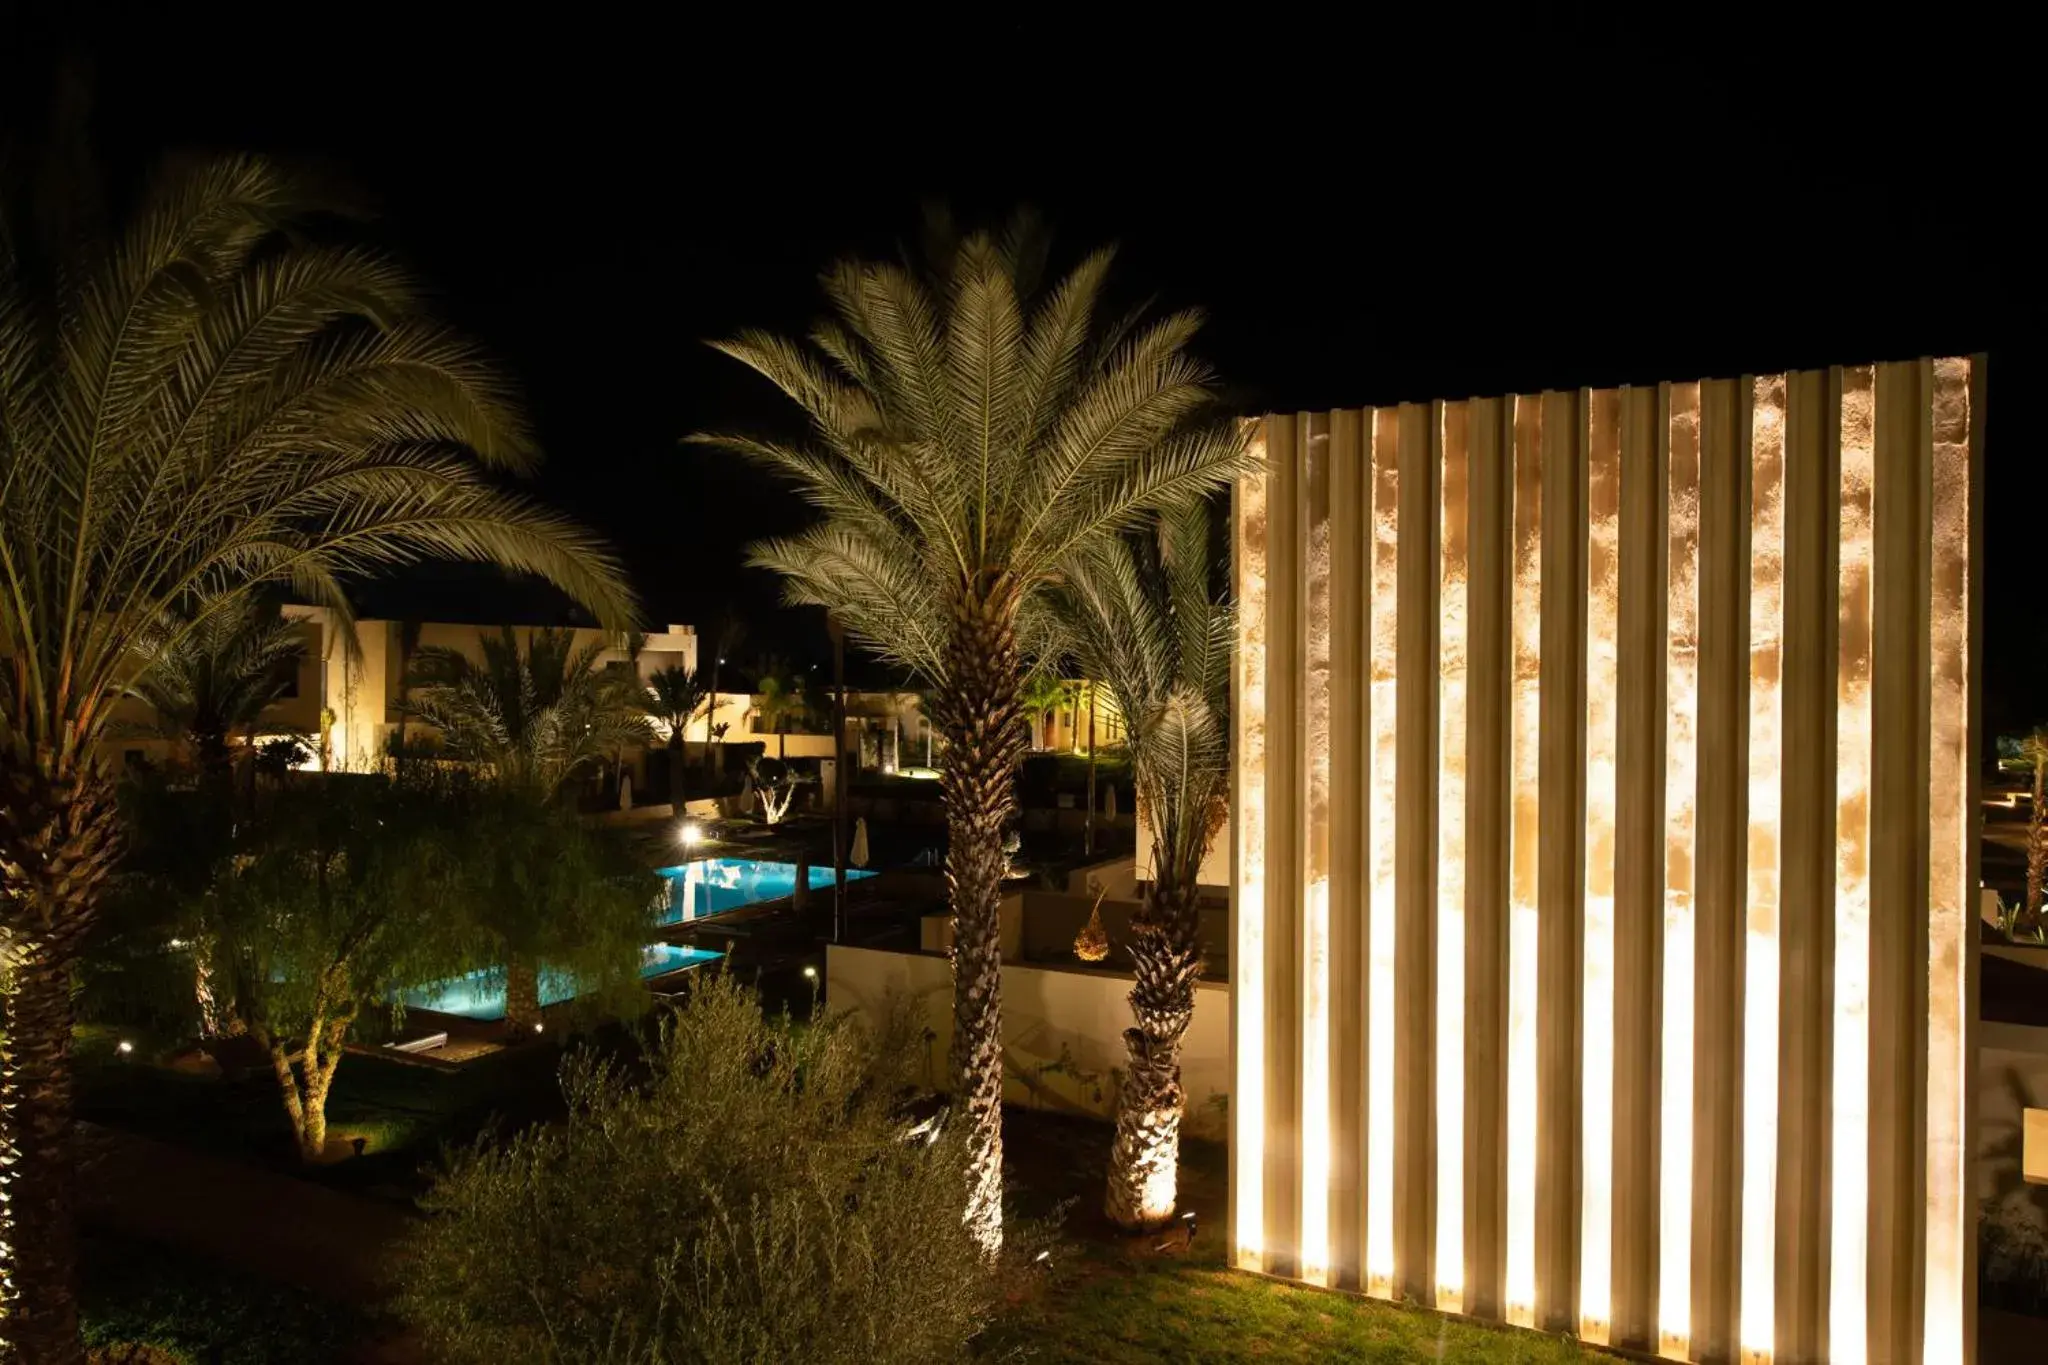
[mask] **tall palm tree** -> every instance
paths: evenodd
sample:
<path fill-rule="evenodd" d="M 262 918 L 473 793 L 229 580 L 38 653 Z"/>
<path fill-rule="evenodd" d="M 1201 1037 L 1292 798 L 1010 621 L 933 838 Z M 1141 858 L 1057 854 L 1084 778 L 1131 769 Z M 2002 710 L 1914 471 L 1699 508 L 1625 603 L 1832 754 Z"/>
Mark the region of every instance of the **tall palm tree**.
<path fill-rule="evenodd" d="M 613 673 L 599 664 L 608 646 L 601 640 L 578 646 L 570 629 L 538 628 L 523 647 L 512 627 L 482 638 L 480 658 L 438 645 L 421 648 L 415 658 L 413 716 L 440 731 L 443 753 L 478 768 L 500 790 L 535 808 L 555 804 L 573 779 L 598 766 L 625 745 L 644 742 L 648 735 L 644 690 L 633 676 Z M 547 917 L 531 915 L 532 905 L 507 903 L 502 924 L 508 1029 L 523 1034 L 539 1021 L 539 958 L 546 946 Z"/>
<path fill-rule="evenodd" d="M 139 678 L 135 693 L 157 713 L 156 733 L 188 742 L 203 773 L 225 773 L 231 762 L 231 740 L 253 735 L 266 708 L 289 692 L 293 674 L 304 654 L 304 636 L 298 623 L 283 617 L 276 605 L 250 598 L 214 614 L 190 633 L 178 633 L 182 618 L 168 620 L 162 648 L 153 639 L 142 647 L 150 669 Z"/>
<path fill-rule="evenodd" d="M 1213 596 L 1208 510 L 1197 503 L 1167 512 L 1144 534 L 1106 539 L 1076 557 L 1054 598 L 1058 618 L 1085 675 L 1104 686 L 1127 725 L 1136 794 L 1152 836 L 1152 877 L 1143 894 L 1130 945 L 1136 980 L 1129 997 L 1137 1024 L 1123 1034 L 1129 1057 L 1120 1092 L 1105 1206 L 1110 1220 L 1125 1228 L 1156 1227 L 1172 1216 L 1177 1196 L 1177 1147 L 1184 1102 L 1178 1054 L 1192 1018 L 1202 959 L 1197 900 L 1200 866 L 1228 810 L 1227 718 L 1231 627 L 1230 610 Z"/>
<path fill-rule="evenodd" d="M 295 228 L 329 205 L 299 180 L 260 158 L 224 157 L 189 163 L 157 178 L 118 233 L 39 240 L 30 229 L 39 219 L 0 208 L 0 685 L 0 980 L 4 980 L 0 1097 L 8 1197 L 0 1207 L 0 1360 L 79 1361 L 74 1273 L 70 974 L 77 950 L 99 904 L 118 840 L 111 779 L 94 758 L 118 698 L 142 686 L 153 666 L 267 583 L 349 616 L 345 585 L 353 576 L 434 557 L 488 562 L 540 575 L 623 626 L 632 608 L 615 560 L 573 524 L 503 490 L 495 475 L 531 470 L 538 456 L 510 391 L 474 349 L 427 318 L 411 280 L 382 255 Z"/>
<path fill-rule="evenodd" d="M 972 1130 L 968 1220 L 988 1248 L 1000 1246 L 1002 1059 L 997 911 L 1004 868 L 1003 833 L 1015 807 L 1014 779 L 1028 740 L 1022 704 L 1024 643 L 1047 586 L 1077 550 L 1150 511 L 1198 496 L 1228 481 L 1243 457 L 1235 427 L 1217 420 L 1206 369 L 1184 351 L 1200 321 L 1192 312 L 1105 326 L 1098 317 L 1111 253 L 1098 251 L 1049 289 L 1038 289 L 1035 238 L 1015 229 L 999 238 L 979 234 L 940 254 L 928 272 L 888 263 L 844 262 L 823 279 L 834 314 L 813 327 L 808 344 L 750 331 L 719 347 L 780 387 L 811 419 L 812 439 L 800 444 L 742 436 L 702 437 L 784 473 L 825 516 L 811 531 L 755 547 L 752 562 L 781 572 L 790 601 L 825 606 L 877 655 L 920 674 L 932 688 L 934 718 L 947 741 L 941 766 L 948 825 L 947 877 L 955 928 L 952 1086 Z"/>

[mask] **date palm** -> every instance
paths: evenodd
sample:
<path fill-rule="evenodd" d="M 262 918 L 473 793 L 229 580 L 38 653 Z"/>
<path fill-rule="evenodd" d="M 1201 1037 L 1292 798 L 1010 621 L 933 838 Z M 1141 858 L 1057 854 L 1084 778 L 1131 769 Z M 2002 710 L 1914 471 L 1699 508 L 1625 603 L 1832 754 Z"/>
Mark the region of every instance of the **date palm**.
<path fill-rule="evenodd" d="M 346 583 L 355 576 L 434 557 L 488 562 L 539 575 L 623 625 L 631 606 L 615 561 L 574 525 L 504 490 L 495 476 L 531 469 L 538 455 L 510 392 L 470 346 L 429 320 L 408 277 L 381 255 L 297 228 L 329 207 L 301 181 L 262 159 L 224 156 L 161 175 L 111 236 L 70 230 L 47 242 L 30 230 L 45 219 L 0 209 L 0 701 L 0 1107 L 6 1194 L 0 1219 L 0 1361 L 79 1361 L 74 1273 L 70 976 L 73 960 L 99 903 L 118 840 L 111 781 L 94 756 L 118 700 L 263 583 L 347 614 Z"/>
<path fill-rule="evenodd" d="M 1123 1033 L 1129 1060 L 1119 1092 L 1105 1207 L 1112 1222 L 1129 1229 L 1157 1227 L 1173 1215 L 1177 1194 L 1177 1149 L 1184 1104 L 1179 1058 L 1182 1040 L 1191 1022 L 1202 958 L 1197 901 L 1199 868 L 1227 812 L 1230 613 L 1214 596 L 1207 508 L 1197 502 L 1166 513 L 1145 533 L 1102 541 L 1077 557 L 1052 599 L 1065 639 L 1086 675 L 1106 687 L 1126 726 L 1138 802 L 1151 832 L 1152 875 L 1133 920 L 1130 950 L 1137 978 L 1129 997 L 1136 1025 Z"/>
<path fill-rule="evenodd" d="M 1033 750 L 1051 747 L 1037 738 L 1037 730 L 1044 725 L 1047 716 L 1070 704 L 1074 693 L 1074 684 L 1047 670 L 1041 669 L 1032 673 L 1027 680 L 1021 694 L 1021 704 L 1034 729 Z"/>
<path fill-rule="evenodd" d="M 654 671 L 647 680 L 646 695 L 641 703 L 644 713 L 667 729 L 667 746 L 679 754 L 683 748 L 686 728 L 698 712 L 706 707 L 710 694 L 700 671 L 673 665 Z"/>
<path fill-rule="evenodd" d="M 1000 1246 L 1002 1058 L 997 910 L 1005 867 L 1003 833 L 1015 807 L 1014 779 L 1029 738 L 1022 700 L 1024 645 L 1048 585 L 1076 551 L 1153 510 L 1197 497 L 1229 480 L 1242 458 L 1235 428 L 1217 421 L 1206 369 L 1185 352 L 1200 319 L 1188 312 L 1106 326 L 1099 315 L 1110 252 L 1096 252 L 1065 278 L 1041 291 L 1028 233 L 968 237 L 925 272 L 894 264 L 846 262 L 823 278 L 833 312 L 801 342 L 749 331 L 719 347 L 777 385 L 810 418 L 811 437 L 799 443 L 741 436 L 702 437 L 782 472 L 825 516 L 811 531 L 754 547 L 752 561 L 781 573 L 791 602 L 824 606 L 874 653 L 921 676 L 931 688 L 932 715 L 947 743 L 940 764 L 948 826 L 947 880 L 955 931 L 951 1083 L 972 1132 L 967 1218 L 987 1248 Z"/>
<path fill-rule="evenodd" d="M 157 712 L 155 733 L 189 742 L 201 772 L 220 774 L 231 765 L 231 740 L 253 734 L 265 709 L 288 692 L 293 673 L 304 654 L 304 638 L 299 624 L 283 617 L 275 605 L 251 598 L 215 613 L 194 631 L 178 634 L 176 617 L 166 623 L 165 639 L 175 636 L 176 642 L 159 648 L 153 640 L 144 650 L 149 667 L 137 683 L 136 694 Z"/>
<path fill-rule="evenodd" d="M 633 675 L 610 672 L 599 661 L 608 648 L 602 639 L 577 646 L 572 630 L 536 628 L 523 647 L 512 627 L 482 638 L 479 657 L 445 647 L 422 647 L 414 658 L 412 715 L 439 731 L 442 752 L 475 768 L 515 804 L 538 809 L 556 804 L 572 780 L 598 766 L 621 748 L 648 739 L 644 689 Z M 543 959 L 557 957 L 564 946 L 554 935 L 572 920 L 556 913 L 555 898 L 538 893 L 503 897 L 492 920 L 506 976 L 506 1026 L 521 1035 L 540 1021 L 539 968 Z M 502 851 L 507 865 L 527 862 L 532 887 L 548 885 L 541 842 L 522 841 Z M 628 924 L 634 934 L 645 925 Z"/>

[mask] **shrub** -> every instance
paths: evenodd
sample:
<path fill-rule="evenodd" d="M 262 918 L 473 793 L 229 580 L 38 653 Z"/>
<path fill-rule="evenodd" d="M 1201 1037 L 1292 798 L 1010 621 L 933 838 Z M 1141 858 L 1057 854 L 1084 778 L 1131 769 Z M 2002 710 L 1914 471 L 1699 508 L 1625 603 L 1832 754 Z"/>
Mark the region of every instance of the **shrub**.
<path fill-rule="evenodd" d="M 721 975 L 707 976 L 673 1017 L 634 1073 L 583 1052 L 563 1064 L 568 1120 L 458 1153 L 423 1202 L 431 1216 L 411 1246 L 401 1307 L 441 1358 L 453 1362 L 573 1362 L 577 1365 L 680 1365 L 684 1362 L 918 1362 L 957 1359 L 988 1319 L 1005 1263 L 986 1262 L 963 1223 L 965 1180 L 961 1146 L 938 1123 L 920 1131 L 905 1111 L 907 1065 L 922 1053 L 892 1029 L 877 1039 L 851 1019 L 765 1017 L 756 996 Z"/>

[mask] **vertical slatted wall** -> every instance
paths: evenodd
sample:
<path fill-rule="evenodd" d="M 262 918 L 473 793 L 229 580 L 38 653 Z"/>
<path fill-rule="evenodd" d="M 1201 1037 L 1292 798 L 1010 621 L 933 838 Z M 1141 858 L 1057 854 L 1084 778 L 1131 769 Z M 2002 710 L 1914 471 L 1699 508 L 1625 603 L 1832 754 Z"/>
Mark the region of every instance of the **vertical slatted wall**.
<path fill-rule="evenodd" d="M 1264 470 L 1238 488 L 1233 541 L 1240 623 L 1235 712 L 1232 1243 L 1245 1267 L 1699 1361 L 1964 1362 L 1972 1357 L 1974 1274 L 1965 1180 L 1971 1066 L 1981 362 L 1941 359 L 1743 379 L 1271 417 L 1259 424 Z"/>

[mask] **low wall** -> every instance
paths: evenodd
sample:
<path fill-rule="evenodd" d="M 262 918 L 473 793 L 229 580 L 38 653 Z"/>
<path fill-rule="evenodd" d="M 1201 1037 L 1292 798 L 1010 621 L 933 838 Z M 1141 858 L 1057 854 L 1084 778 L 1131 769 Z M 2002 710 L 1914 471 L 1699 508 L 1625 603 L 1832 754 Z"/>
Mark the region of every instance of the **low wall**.
<path fill-rule="evenodd" d="M 1002 967 L 1005 1103 L 1110 1120 L 1126 1054 L 1122 1033 L 1131 1023 L 1128 974 L 1077 968 L 1010 965 Z M 923 1080 L 935 1090 L 945 1090 L 951 1030 L 952 983 L 950 965 L 944 957 L 832 945 L 828 946 L 826 997 L 834 1011 L 854 1009 L 879 1019 L 894 995 L 914 1001 L 933 1036 L 926 1048 Z M 1222 983 L 1202 983 L 1182 1054 L 1183 1087 L 1187 1095 L 1185 1130 L 1192 1136 L 1221 1140 L 1225 1136 L 1228 1095 L 1227 1047 L 1229 996 Z"/>
<path fill-rule="evenodd" d="M 2025 1110 L 2048 1110 L 2048 1028 L 1986 1021 L 1980 1025 L 1977 1091 L 1979 1127 L 1975 1164 L 1975 1192 L 1980 1200 L 1991 1200 L 2006 1216 L 2021 1215 L 2048 1230 L 2048 1186 L 2026 1182 L 2022 1166 Z"/>
<path fill-rule="evenodd" d="M 1094 896 L 1031 891 L 1025 893 L 1022 918 L 1022 960 L 1035 963 L 1054 963 L 1072 959 L 1073 945 L 1095 906 Z M 1099 908 L 1112 953 L 1103 966 L 1121 971 L 1130 969 L 1129 946 L 1132 941 L 1132 920 L 1141 907 L 1135 900 L 1104 899 Z M 1226 907 L 1199 911 L 1199 931 L 1209 975 L 1221 979 L 1227 977 L 1228 913 Z"/>

